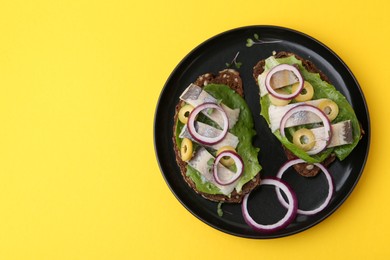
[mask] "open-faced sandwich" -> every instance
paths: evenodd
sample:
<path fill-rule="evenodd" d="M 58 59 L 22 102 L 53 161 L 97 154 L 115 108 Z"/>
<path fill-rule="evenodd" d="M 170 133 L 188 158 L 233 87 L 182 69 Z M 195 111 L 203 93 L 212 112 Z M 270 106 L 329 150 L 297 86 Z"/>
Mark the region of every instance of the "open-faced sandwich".
<path fill-rule="evenodd" d="M 271 131 L 280 141 L 289 159 L 299 158 L 304 160 L 307 164 L 298 164 L 293 167 L 303 176 L 314 176 L 319 172 L 319 168 L 314 166 L 313 163 L 320 163 L 327 166 L 337 158 L 342 161 L 350 154 L 359 141 L 363 132 L 353 109 L 344 96 L 331 84 L 326 76 L 311 62 L 302 58 L 295 54 L 286 52 L 281 52 L 259 61 L 254 67 L 253 75 L 260 90 L 260 96 L 261 114 L 267 122 Z"/>
<path fill-rule="evenodd" d="M 174 119 L 173 140 L 176 159 L 183 177 L 186 182 L 195 192 L 212 201 L 221 202 L 240 203 L 244 196 L 260 184 L 260 173 L 261 167 L 257 158 L 259 149 L 252 146 L 252 139 L 255 134 L 253 119 L 251 112 L 243 97 L 243 84 L 238 72 L 231 69 L 226 69 L 215 75 L 208 73 L 198 77 L 196 81 L 188 86 L 181 95 L 177 105 Z"/>

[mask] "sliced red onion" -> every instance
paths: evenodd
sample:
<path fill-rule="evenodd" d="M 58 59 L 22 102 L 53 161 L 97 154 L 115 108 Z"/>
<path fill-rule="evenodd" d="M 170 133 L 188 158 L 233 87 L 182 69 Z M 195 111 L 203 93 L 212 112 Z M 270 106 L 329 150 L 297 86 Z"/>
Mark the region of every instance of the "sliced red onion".
<path fill-rule="evenodd" d="M 193 109 L 188 117 L 187 127 L 190 134 L 196 141 L 202 144 L 212 145 L 217 143 L 221 141 L 226 135 L 228 131 L 229 126 L 228 122 L 228 118 L 224 110 L 218 105 L 214 103 L 207 103 L 207 102 L 198 106 Z M 218 136 L 212 137 L 208 137 L 200 135 L 196 130 L 195 125 L 195 121 L 196 119 L 198 114 L 205 109 L 215 109 L 219 111 L 221 113 L 223 121 L 223 128 L 221 132 Z"/>
<path fill-rule="evenodd" d="M 288 100 L 293 98 L 299 95 L 301 92 L 303 88 L 304 84 L 304 80 L 299 70 L 295 67 L 291 65 L 287 64 L 281 64 L 274 67 L 270 70 L 266 76 L 265 80 L 265 84 L 266 88 L 269 93 L 270 94 L 276 98 L 284 100 Z M 297 78 L 299 83 L 299 87 L 296 90 L 296 91 L 290 94 L 277 93 L 273 87 L 272 89 L 271 82 L 272 75 L 273 77 L 275 73 L 286 70 L 291 71 Z"/>
<path fill-rule="evenodd" d="M 242 175 L 244 168 L 244 164 L 241 157 L 236 153 L 232 151 L 222 151 L 216 158 L 214 163 L 213 172 L 214 178 L 217 183 L 221 185 L 227 185 L 231 184 L 235 181 Z M 229 179 L 225 180 L 224 180 L 219 176 L 218 169 L 218 165 L 220 160 L 225 156 L 233 159 L 235 163 L 236 167 L 236 172 Z"/>
<path fill-rule="evenodd" d="M 285 182 L 279 179 L 273 178 L 265 178 L 261 181 L 260 185 L 273 185 L 282 190 L 285 194 L 289 203 L 287 205 L 287 211 L 284 217 L 276 223 L 264 225 L 256 222 L 250 215 L 248 211 L 248 200 L 250 193 L 244 196 L 242 204 L 242 212 L 245 222 L 255 230 L 264 233 L 269 233 L 277 231 L 282 229 L 286 227 L 294 220 L 297 213 L 298 204 L 295 193 L 292 190 Z"/>
<path fill-rule="evenodd" d="M 307 151 L 307 154 L 312 155 L 316 154 L 324 150 L 328 145 L 331 139 L 332 135 L 332 130 L 330 122 L 328 118 L 323 111 L 314 106 L 306 104 L 301 104 L 303 105 L 298 105 L 292 108 L 285 113 L 280 122 L 280 132 L 282 137 L 285 137 L 285 126 L 288 119 L 294 114 L 302 111 L 306 111 L 311 112 L 317 115 L 322 121 L 324 126 L 325 136 L 325 142 L 318 146 L 314 146 L 317 148 Z"/>
<path fill-rule="evenodd" d="M 324 174 L 327 180 L 328 184 L 328 192 L 327 196 L 322 204 L 316 208 L 311 210 L 302 210 L 298 208 L 297 211 L 298 214 L 309 215 L 313 215 L 323 210 L 329 203 L 332 197 L 334 191 L 334 187 L 332 178 L 329 172 L 323 165 L 318 163 L 314 163 L 314 165 L 320 168 Z M 276 176 L 278 178 L 282 179 L 282 177 L 285 171 L 292 166 L 296 164 L 303 163 L 305 163 L 305 161 L 301 159 L 295 159 L 289 161 L 280 168 Z M 276 191 L 279 200 L 283 205 L 284 207 L 288 208 L 289 204 L 285 201 L 281 193 L 279 188 L 277 186 Z"/>

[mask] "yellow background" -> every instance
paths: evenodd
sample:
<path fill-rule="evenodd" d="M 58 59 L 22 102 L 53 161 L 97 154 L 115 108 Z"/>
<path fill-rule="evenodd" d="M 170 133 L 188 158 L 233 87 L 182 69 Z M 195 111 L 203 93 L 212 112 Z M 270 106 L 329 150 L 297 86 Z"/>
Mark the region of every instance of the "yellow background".
<path fill-rule="evenodd" d="M 0 1 L 0 259 L 251 259 L 383 259 L 390 257 L 389 237 L 390 233 L 389 116 L 389 47 L 389 5 L 387 1 L 271 1 L 135 1 L 50 1 Z M 250 240 L 227 235 L 208 226 L 189 213 L 175 198 L 164 181 L 155 157 L 153 141 L 153 124 L 155 107 L 161 90 L 170 73 L 185 55 L 203 41 L 221 32 L 246 25 L 278 25 L 301 31 L 318 39 L 332 49 L 347 63 L 361 85 L 369 107 L 372 134 L 369 158 L 363 174 L 354 192 L 336 212 L 318 225 L 304 232 L 284 238 L 268 240 Z"/>

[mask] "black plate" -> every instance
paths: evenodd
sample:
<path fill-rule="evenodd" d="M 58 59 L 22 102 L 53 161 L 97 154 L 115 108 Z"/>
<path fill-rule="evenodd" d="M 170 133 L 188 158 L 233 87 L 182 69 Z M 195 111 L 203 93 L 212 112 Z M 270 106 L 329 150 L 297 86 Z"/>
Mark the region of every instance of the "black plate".
<path fill-rule="evenodd" d="M 346 65 L 334 52 L 318 41 L 307 35 L 290 29 L 272 26 L 250 26 L 231 30 L 218 35 L 202 43 L 185 57 L 174 70 L 168 79 L 162 91 L 156 108 L 154 126 L 154 137 L 155 149 L 160 168 L 167 183 L 176 197 L 193 215 L 214 228 L 233 235 L 250 238 L 272 238 L 290 235 L 302 231 L 319 223 L 331 214 L 340 206 L 353 190 L 361 175 L 368 155 L 370 134 L 368 109 L 361 89 L 356 79 Z M 238 51 L 237 61 L 243 63 L 239 70 L 243 80 L 246 100 L 252 112 L 257 133 L 253 141 L 254 145 L 260 148 L 259 161 L 263 168 L 261 172 L 261 177 L 274 176 L 279 168 L 287 159 L 280 144 L 270 131 L 266 123 L 260 115 L 258 87 L 252 77 L 252 69 L 256 62 L 272 55 L 273 51 L 286 51 L 295 53 L 306 59 L 310 60 L 327 75 L 332 83 L 340 92 L 344 94 L 353 107 L 365 131 L 365 135 L 356 148 L 346 160 L 333 163 L 329 169 L 334 178 L 335 186 L 335 193 L 329 205 L 322 211 L 314 216 L 298 216 L 295 221 L 286 228 L 278 232 L 270 234 L 261 234 L 253 231 L 244 221 L 239 204 L 224 204 L 222 208 L 224 213 L 221 218 L 217 213 L 217 203 L 204 199 L 191 190 L 181 177 L 179 169 L 176 163 L 172 140 L 174 111 L 180 95 L 184 89 L 200 75 L 210 71 L 216 73 L 226 67 L 225 63 L 230 63 Z M 292 174 L 293 177 L 287 180 L 299 195 L 307 195 L 301 202 L 302 207 L 309 207 L 320 203 L 326 189 L 326 182 L 320 174 L 316 178 L 306 179 Z M 272 205 L 273 196 L 258 196 L 255 191 L 253 197 L 264 210 L 253 212 L 254 218 L 263 221 L 274 221 L 283 213 L 280 207 Z M 246 44 L 248 37 L 254 39 L 254 34 L 258 34 L 261 40 L 278 42 L 259 44 L 247 48 Z M 264 197 L 268 197 L 268 201 L 262 201 Z"/>

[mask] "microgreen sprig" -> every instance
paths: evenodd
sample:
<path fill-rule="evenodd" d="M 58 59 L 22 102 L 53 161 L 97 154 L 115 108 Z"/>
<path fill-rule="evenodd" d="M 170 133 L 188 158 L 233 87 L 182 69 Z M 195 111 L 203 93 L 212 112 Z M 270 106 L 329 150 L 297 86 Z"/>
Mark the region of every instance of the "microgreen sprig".
<path fill-rule="evenodd" d="M 233 65 L 238 69 L 242 66 L 242 62 L 237 62 L 237 58 L 240 52 L 237 52 L 235 56 L 231 62 L 229 63 L 225 63 L 226 67 L 230 68 Z"/>
<path fill-rule="evenodd" d="M 255 33 L 253 36 L 254 38 L 255 39 L 249 38 L 248 37 L 246 45 L 247 47 L 251 47 L 256 44 L 262 44 L 275 43 L 282 42 L 282 40 L 271 40 L 265 41 L 267 40 L 261 40 L 258 34 Z"/>
<path fill-rule="evenodd" d="M 210 158 L 207 162 L 207 168 L 208 172 L 209 172 L 211 173 L 213 169 L 215 160 L 215 158 Z"/>

